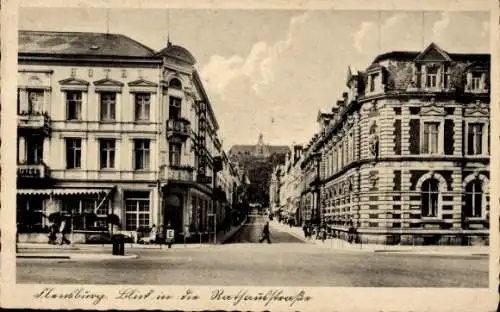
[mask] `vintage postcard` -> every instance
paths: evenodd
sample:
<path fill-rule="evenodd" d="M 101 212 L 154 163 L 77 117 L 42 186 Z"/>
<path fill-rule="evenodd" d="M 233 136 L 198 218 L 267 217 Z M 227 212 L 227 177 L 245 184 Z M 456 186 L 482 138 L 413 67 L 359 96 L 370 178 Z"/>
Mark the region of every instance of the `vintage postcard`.
<path fill-rule="evenodd" d="M 495 311 L 498 303 L 498 189 L 493 186 L 498 179 L 498 93 L 498 2 L 488 1 L 378 2 L 271 1 L 267 2 L 227 1 L 199 3 L 131 1 L 127 2 L 2 2 L 1 62 L 1 197 L 2 307 L 34 308 L 289 311 Z"/>

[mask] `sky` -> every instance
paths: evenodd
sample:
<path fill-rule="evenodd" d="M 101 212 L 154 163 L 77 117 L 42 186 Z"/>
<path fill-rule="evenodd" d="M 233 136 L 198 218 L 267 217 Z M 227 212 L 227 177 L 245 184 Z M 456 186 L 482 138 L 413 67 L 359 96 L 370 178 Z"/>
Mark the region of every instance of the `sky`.
<path fill-rule="evenodd" d="M 188 49 L 197 60 L 196 68 L 200 73 L 220 126 L 219 135 L 226 151 L 234 144 L 255 144 L 261 132 L 266 143 L 279 145 L 306 144 L 317 130 L 316 118 L 319 110 L 328 111 L 347 88 L 345 82 L 348 67 L 364 70 L 378 54 L 393 51 L 420 51 L 433 41 L 447 52 L 468 53 L 489 53 L 489 16 L 488 12 L 348 11 L 244 10 L 172 9 L 168 11 L 164 9 L 109 9 L 85 9 L 23 8 L 20 12 L 20 29 L 106 32 L 109 24 L 109 32 L 126 35 L 156 50 L 164 48 L 169 33 L 172 43 Z"/>

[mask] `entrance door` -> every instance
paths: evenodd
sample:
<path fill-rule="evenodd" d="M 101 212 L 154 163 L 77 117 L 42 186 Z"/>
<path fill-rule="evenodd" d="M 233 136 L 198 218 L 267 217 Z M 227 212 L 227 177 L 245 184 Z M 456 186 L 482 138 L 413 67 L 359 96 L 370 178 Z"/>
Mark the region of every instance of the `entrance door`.
<path fill-rule="evenodd" d="M 165 204 L 164 225 L 166 226 L 170 223 L 171 228 L 175 230 L 176 234 L 182 233 L 182 221 L 183 201 L 181 195 L 173 194 L 168 194 L 165 200 Z"/>

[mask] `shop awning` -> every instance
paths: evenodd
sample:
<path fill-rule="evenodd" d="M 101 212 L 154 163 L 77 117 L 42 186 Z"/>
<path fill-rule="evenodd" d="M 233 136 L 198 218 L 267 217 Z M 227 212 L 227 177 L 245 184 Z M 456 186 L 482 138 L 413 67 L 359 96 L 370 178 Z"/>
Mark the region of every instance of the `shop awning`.
<path fill-rule="evenodd" d="M 109 193 L 112 188 L 55 188 L 51 189 L 18 189 L 17 192 L 18 195 L 85 195 L 98 194 Z"/>

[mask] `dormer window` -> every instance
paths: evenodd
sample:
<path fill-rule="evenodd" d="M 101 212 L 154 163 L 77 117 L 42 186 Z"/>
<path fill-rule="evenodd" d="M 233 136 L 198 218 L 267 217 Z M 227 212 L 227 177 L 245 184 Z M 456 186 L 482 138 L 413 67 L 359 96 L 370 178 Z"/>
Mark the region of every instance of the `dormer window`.
<path fill-rule="evenodd" d="M 474 91 L 478 91 L 482 89 L 481 82 L 482 74 L 478 72 L 474 72 L 473 74 L 472 72 L 471 90 Z"/>
<path fill-rule="evenodd" d="M 370 92 L 374 92 L 375 91 L 375 87 L 376 79 L 378 75 L 379 74 L 371 74 L 370 77 Z"/>
<path fill-rule="evenodd" d="M 471 92 L 486 92 L 487 90 L 486 76 L 486 72 L 484 69 L 474 68 L 476 69 L 471 69 L 467 72 L 466 81 L 466 88 L 465 86 L 466 91 Z"/>
<path fill-rule="evenodd" d="M 437 88 L 438 69 L 437 67 L 429 67 L 431 68 L 427 68 L 426 79 L 426 87 L 429 88 Z"/>

